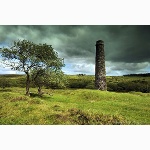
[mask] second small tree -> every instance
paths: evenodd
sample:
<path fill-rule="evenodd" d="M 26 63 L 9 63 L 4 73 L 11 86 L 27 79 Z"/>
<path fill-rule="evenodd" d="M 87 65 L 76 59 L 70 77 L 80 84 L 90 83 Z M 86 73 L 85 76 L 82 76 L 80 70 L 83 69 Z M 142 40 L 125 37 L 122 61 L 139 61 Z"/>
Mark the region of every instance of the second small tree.
<path fill-rule="evenodd" d="M 62 71 L 61 70 L 61 69 L 50 70 L 52 69 L 50 68 L 38 68 L 40 69 L 36 69 L 32 70 L 31 75 L 32 83 L 33 81 L 34 85 L 38 87 L 38 95 L 42 96 L 41 95 L 43 94 L 42 90 L 42 86 L 44 86 L 48 88 L 64 88 L 66 87 L 66 83 L 67 83 L 66 77 Z"/>

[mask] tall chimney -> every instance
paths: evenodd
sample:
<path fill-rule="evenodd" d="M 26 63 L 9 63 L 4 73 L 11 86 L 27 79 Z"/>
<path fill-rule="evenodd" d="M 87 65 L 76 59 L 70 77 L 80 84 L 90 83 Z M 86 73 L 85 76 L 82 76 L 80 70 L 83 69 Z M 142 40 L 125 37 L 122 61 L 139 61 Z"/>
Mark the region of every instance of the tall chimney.
<path fill-rule="evenodd" d="M 96 51 L 95 66 L 95 88 L 99 90 L 103 90 L 103 91 L 107 90 L 106 77 L 105 65 L 105 61 L 104 46 L 104 41 L 100 40 L 99 39 L 96 43 Z"/>

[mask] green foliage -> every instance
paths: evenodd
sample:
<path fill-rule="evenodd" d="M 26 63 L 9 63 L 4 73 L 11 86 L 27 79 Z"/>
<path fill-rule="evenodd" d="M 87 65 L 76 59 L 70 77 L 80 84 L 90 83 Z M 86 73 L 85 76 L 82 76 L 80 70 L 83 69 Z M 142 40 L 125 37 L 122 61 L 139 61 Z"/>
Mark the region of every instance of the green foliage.
<path fill-rule="evenodd" d="M 33 80 L 34 85 L 39 87 L 40 89 L 43 85 L 44 86 L 47 88 L 65 88 L 67 83 L 67 81 L 66 77 L 63 72 L 59 69 L 58 69 L 54 71 L 50 69 L 42 69 L 36 70 L 34 69 L 31 74 L 32 82 Z"/>
<path fill-rule="evenodd" d="M 30 71 L 32 68 L 51 67 L 54 69 L 56 68 L 58 69 L 63 66 L 62 59 L 58 58 L 58 56 L 57 52 L 55 52 L 51 45 L 43 44 L 36 44 L 32 42 L 25 40 L 17 40 L 19 41 L 14 41 L 14 43 L 12 47 L 8 48 L 3 48 L 2 51 L 1 51 L 4 63 L 5 64 L 12 67 L 12 69 L 25 72 L 25 73 Z"/>
<path fill-rule="evenodd" d="M 5 87 L 10 87 L 10 83 L 9 79 L 3 78 L 4 79 L 0 78 L 0 87 L 3 89 L 7 88 Z"/>
<path fill-rule="evenodd" d="M 108 86 L 108 90 L 110 91 L 125 92 L 134 91 L 138 92 L 149 93 L 150 91 L 150 80 L 146 77 L 148 80 L 146 81 L 143 80 L 143 78 L 138 77 L 138 81 L 137 78 L 136 76 L 136 78 L 132 77 L 126 77 L 126 78 L 121 80 L 121 78 L 120 80 L 118 76 L 118 80 L 117 82 L 112 80 L 113 81 L 109 80 L 107 84 Z"/>
<path fill-rule="evenodd" d="M 113 77 L 107 77 L 107 89 L 108 91 L 123 92 L 127 92 L 134 91 L 138 92 L 149 93 L 150 91 L 150 77 L 128 77 L 117 76 Z M 91 89 L 95 89 L 94 80 L 94 76 L 68 76 L 68 83 L 70 83 L 66 86 L 69 88 L 78 88 Z"/>
<path fill-rule="evenodd" d="M 12 67 L 12 69 L 25 72 L 28 72 L 32 67 L 33 66 L 37 65 L 38 62 L 36 58 L 34 58 L 35 49 L 36 45 L 32 42 L 25 40 L 22 41 L 18 40 L 19 41 L 14 41 L 13 47 L 12 45 L 10 48 L 3 48 L 2 51 L 2 55 L 4 64 Z"/>
<path fill-rule="evenodd" d="M 30 81 L 31 83 L 30 74 L 32 70 L 32 72 L 36 70 L 37 70 L 36 75 L 36 79 L 38 80 L 34 80 L 37 86 L 37 83 L 41 88 L 42 76 L 43 75 L 41 71 L 47 69 L 48 67 L 51 71 L 56 72 L 57 70 L 61 70 L 61 67 L 64 66 L 63 61 L 61 58 L 58 58 L 58 55 L 56 51 L 55 52 L 51 45 L 43 44 L 36 44 L 32 42 L 25 40 L 17 40 L 19 41 L 14 41 L 14 45 L 9 48 L 3 48 L 1 51 L 3 59 L 3 63 L 7 66 L 9 66 L 14 70 L 23 71 L 26 75 L 26 95 L 29 95 Z"/>
<path fill-rule="evenodd" d="M 8 86 L 5 86 L 5 88 L 8 87 L 25 87 L 26 79 L 25 80 L 25 75 L 1 75 L 0 78 L 0 84 L 2 88 L 2 84 L 6 84 Z"/>
<path fill-rule="evenodd" d="M 66 87 L 68 83 L 66 74 L 65 76 L 64 73 L 60 70 L 55 72 L 50 72 L 49 79 L 48 77 L 48 82 L 45 82 L 45 87 L 47 88 L 58 89 L 62 89 L 66 88 Z"/>
<path fill-rule="evenodd" d="M 60 70 L 59 70 L 55 72 L 49 71 L 50 75 L 45 81 L 47 81 L 42 83 L 43 87 L 56 89 L 65 88 L 69 88 L 78 89 L 76 88 L 85 89 L 95 89 L 94 82 L 94 76 L 84 75 L 86 76 L 70 75 L 64 75 L 62 71 Z M 129 92 L 133 91 L 138 92 L 149 93 L 150 91 L 150 77 L 138 77 L 140 76 L 134 77 L 128 77 L 116 76 L 114 77 L 107 77 L 107 89 L 108 91 L 121 92 Z M 0 81 L 7 80 L 8 84 L 9 82 L 9 87 L 25 87 L 25 75 L 1 75 L 0 77 Z M 33 81 L 29 83 L 31 87 L 37 87 L 37 86 Z M 3 82 L 0 82 L 0 86 L 2 83 Z M 42 79 L 44 77 L 43 75 Z M 42 80 L 37 80 L 40 81 Z"/>

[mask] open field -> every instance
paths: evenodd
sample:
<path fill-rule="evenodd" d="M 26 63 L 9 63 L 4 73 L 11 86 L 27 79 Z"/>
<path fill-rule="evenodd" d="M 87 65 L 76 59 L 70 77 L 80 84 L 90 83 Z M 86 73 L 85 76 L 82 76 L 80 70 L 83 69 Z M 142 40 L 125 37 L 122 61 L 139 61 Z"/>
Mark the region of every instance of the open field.
<path fill-rule="evenodd" d="M 54 85 L 51 87 L 43 88 L 44 93 L 41 98 L 37 94 L 37 89 L 31 82 L 31 90 L 30 90 L 33 94 L 29 97 L 25 96 L 25 75 L 0 75 L 0 124 L 66 124 L 94 124 L 92 125 L 101 124 L 134 124 L 139 125 L 150 124 L 150 77 L 130 76 L 107 77 L 108 92 L 99 91 L 94 89 L 94 76 L 86 75 L 87 76 L 70 75 L 66 76 L 66 88 L 58 89 L 58 85 Z"/>
<path fill-rule="evenodd" d="M 110 124 L 137 125 L 150 125 L 150 93 L 133 92 L 123 93 L 111 92 L 107 91 L 105 92 L 92 89 L 43 89 L 44 93 L 42 97 L 37 96 L 39 95 L 34 94 L 29 97 L 24 95 L 26 89 L 19 87 L 14 87 L 10 88 L 0 89 L 0 125 L 10 124 L 14 125 L 16 124 L 20 125 L 25 124 L 23 125 L 31 124 L 35 125 L 52 124 L 54 125 L 59 124 L 73 125 L 80 124 L 89 124 L 93 125 L 102 124 Z M 34 88 L 30 88 L 32 93 L 36 93 L 38 89 Z"/>

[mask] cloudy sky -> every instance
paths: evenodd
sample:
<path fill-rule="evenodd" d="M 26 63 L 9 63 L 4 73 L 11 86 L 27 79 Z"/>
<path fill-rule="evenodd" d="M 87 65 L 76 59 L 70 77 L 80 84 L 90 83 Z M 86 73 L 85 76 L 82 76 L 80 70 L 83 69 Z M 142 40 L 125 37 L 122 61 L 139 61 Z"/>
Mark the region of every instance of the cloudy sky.
<path fill-rule="evenodd" d="M 62 70 L 67 74 L 77 74 L 81 73 L 95 75 L 95 45 L 97 40 L 103 40 L 104 42 L 105 57 L 106 63 L 106 71 L 107 75 L 119 75 L 135 73 L 145 73 L 150 72 L 150 26 L 146 25 L 92 25 L 83 25 L 79 26 L 75 25 L 40 25 L 27 25 L 25 26 L 21 25 L 17 26 L 7 25 L 0 25 L 0 47 L 7 46 L 11 45 L 14 40 L 22 39 L 26 39 L 36 43 L 46 43 L 52 46 L 58 53 L 60 58 L 64 58 L 66 66 Z M 0 67 L 0 74 L 9 73 L 20 73 L 18 72 L 12 71 L 8 68 Z"/>

